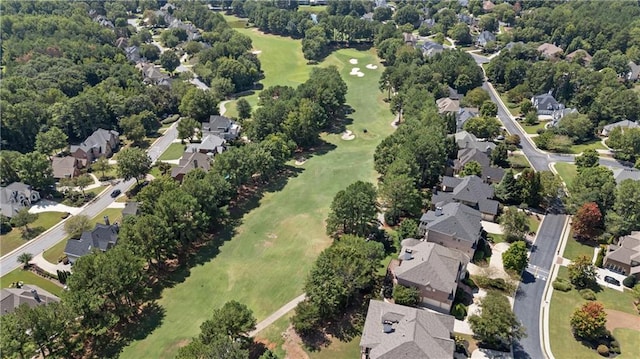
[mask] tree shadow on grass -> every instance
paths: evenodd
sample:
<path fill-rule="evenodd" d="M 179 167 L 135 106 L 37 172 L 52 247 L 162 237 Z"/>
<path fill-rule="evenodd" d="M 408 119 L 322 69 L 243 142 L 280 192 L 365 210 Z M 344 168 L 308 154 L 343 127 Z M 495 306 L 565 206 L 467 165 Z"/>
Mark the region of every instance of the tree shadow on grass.
<path fill-rule="evenodd" d="M 26 230 L 23 229 L 21 234 L 21 238 L 24 240 L 30 240 L 38 236 L 45 231 L 45 228 L 41 226 L 37 226 L 39 227 L 29 228 Z"/>

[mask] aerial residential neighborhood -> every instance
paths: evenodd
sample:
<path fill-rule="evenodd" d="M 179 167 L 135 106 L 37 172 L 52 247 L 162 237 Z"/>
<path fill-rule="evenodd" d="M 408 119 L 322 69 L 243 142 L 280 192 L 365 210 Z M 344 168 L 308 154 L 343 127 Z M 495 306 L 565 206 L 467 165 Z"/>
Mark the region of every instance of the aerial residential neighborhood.
<path fill-rule="evenodd" d="M 443 1 L 329 0 L 233 0 L 27 1 L 7 0 L 0 3 L 3 48 L 0 115 L 0 355 L 4 358 L 218 358 L 222 359 L 559 358 L 640 357 L 640 150 L 640 4 L 628 1 L 447 0 Z"/>

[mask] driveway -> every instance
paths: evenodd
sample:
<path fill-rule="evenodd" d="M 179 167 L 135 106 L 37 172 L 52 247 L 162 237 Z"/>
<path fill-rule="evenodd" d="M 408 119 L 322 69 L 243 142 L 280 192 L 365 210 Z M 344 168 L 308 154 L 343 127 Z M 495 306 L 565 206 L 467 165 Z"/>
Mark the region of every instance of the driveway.
<path fill-rule="evenodd" d="M 29 209 L 30 213 L 55 212 L 66 212 L 70 213 L 74 215 L 82 211 L 82 208 L 78 207 L 73 207 L 69 206 L 56 202 L 44 199 L 39 201 Z"/>

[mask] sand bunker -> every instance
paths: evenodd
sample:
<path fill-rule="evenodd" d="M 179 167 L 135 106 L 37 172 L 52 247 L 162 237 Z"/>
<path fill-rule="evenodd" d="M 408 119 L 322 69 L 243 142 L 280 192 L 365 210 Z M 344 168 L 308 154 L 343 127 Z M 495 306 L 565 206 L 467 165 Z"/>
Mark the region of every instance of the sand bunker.
<path fill-rule="evenodd" d="M 374 70 L 378 68 L 378 66 L 377 65 L 369 64 L 365 66 L 367 67 L 365 68 L 369 69 Z"/>
<path fill-rule="evenodd" d="M 256 51 L 252 51 L 252 54 L 258 55 L 259 54 L 263 51 L 259 50 L 254 50 Z"/>
<path fill-rule="evenodd" d="M 350 59 L 349 61 L 350 63 L 355 65 L 356 63 L 357 65 L 358 61 L 357 59 Z"/>
<path fill-rule="evenodd" d="M 356 137 L 355 136 L 350 130 L 346 130 L 342 135 L 341 138 L 344 140 L 352 140 Z"/>
<path fill-rule="evenodd" d="M 360 71 L 360 68 L 355 67 L 351 69 L 350 75 L 354 76 L 363 77 L 364 75 L 365 74 Z"/>
<path fill-rule="evenodd" d="M 295 165 L 300 166 L 304 164 L 307 160 L 305 157 L 299 157 L 294 161 Z"/>

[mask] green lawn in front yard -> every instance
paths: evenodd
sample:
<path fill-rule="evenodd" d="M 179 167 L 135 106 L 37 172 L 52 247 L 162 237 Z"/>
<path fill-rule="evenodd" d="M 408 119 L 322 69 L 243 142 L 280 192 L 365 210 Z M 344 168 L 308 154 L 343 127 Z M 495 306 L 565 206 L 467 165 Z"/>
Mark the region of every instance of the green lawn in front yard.
<path fill-rule="evenodd" d="M 64 249 L 69 238 L 68 236 L 64 239 L 53 246 L 44 251 L 43 257 L 48 261 L 52 263 L 58 263 L 59 258 L 64 255 Z M 90 221 L 90 222 L 93 227 L 97 223 L 104 223 L 104 216 L 108 216 L 111 223 L 119 222 L 121 220 L 121 216 L 122 208 L 108 208 L 104 210 Z"/>
<path fill-rule="evenodd" d="M 251 308 L 259 322 L 302 292 L 305 278 L 318 254 L 332 242 L 325 234 L 325 223 L 331 202 L 336 193 L 357 180 L 376 182 L 376 174 L 373 168 L 373 154 L 377 145 L 394 130 L 390 125 L 393 118 L 382 99 L 384 95 L 377 92 L 378 82 L 383 69 L 375 54 L 375 50 L 361 51 L 354 49 L 342 49 L 331 54 L 320 66 L 336 65 L 348 86 L 347 103 L 354 108 L 353 123 L 347 126 L 357 137 L 351 141 L 343 141 L 340 134 L 326 134 L 321 137 L 331 148 L 326 153 L 310 156 L 295 177 L 289 179 L 284 188 L 267 193 L 259 200 L 259 206 L 244 215 L 231 240 L 226 242 L 201 264 L 191 268 L 184 281 L 164 290 L 158 302 L 166 311 L 161 325 L 145 338 L 131 343 L 121 354 L 121 358 L 173 358 L 180 345 L 199 333 L 199 327 L 213 309 L 232 299 L 242 302 Z M 276 84 L 296 86 L 306 80 L 311 69 L 302 56 L 300 41 L 272 35 L 264 35 L 254 29 L 238 29 L 252 38 L 254 49 L 263 51 L 258 55 L 266 76 L 262 82 L 265 88 Z M 349 59 L 357 59 L 365 77 L 348 76 L 352 66 Z M 255 107 L 257 94 L 246 98 Z M 366 69 L 367 63 L 379 66 L 376 70 Z"/>
<path fill-rule="evenodd" d="M 505 242 L 505 235 L 503 234 L 487 233 L 487 239 L 493 243 L 495 244 Z"/>
<path fill-rule="evenodd" d="M 311 352 L 307 351 L 309 355 L 310 359 L 344 359 L 359 358 L 361 355 L 359 344 L 362 336 L 356 336 L 347 341 L 342 341 L 332 337 L 331 343 L 327 346 L 320 349 L 320 350 Z"/>
<path fill-rule="evenodd" d="M 100 181 L 103 176 L 109 179 L 117 178 L 117 172 L 116 165 L 112 164 L 110 166 L 108 170 L 103 172 L 101 171 L 95 170 L 94 165 L 95 167 L 95 163 L 91 165 L 91 173 L 93 173 Z"/>
<path fill-rule="evenodd" d="M 28 242 L 22 236 L 22 228 L 13 228 L 9 233 L 0 236 L 0 255 L 4 255 Z M 43 212 L 38 214 L 38 219 L 34 222 L 28 225 L 31 230 L 36 229 L 39 231 L 44 232 L 58 223 L 63 219 L 64 212 Z"/>
<path fill-rule="evenodd" d="M 35 285 L 59 297 L 62 294 L 63 288 L 53 282 L 30 271 L 23 270 L 22 268 L 18 268 L 6 274 L 0 278 L 0 287 L 4 288 L 9 287 L 12 283 L 21 281 L 25 284 L 30 284 Z"/>
<path fill-rule="evenodd" d="M 571 332 L 570 321 L 570 317 L 574 310 L 586 302 L 574 288 L 570 292 L 563 292 L 554 289 L 551 301 L 550 310 L 549 336 L 552 351 L 556 358 L 601 358 L 596 351 L 585 346 L 575 340 Z M 613 309 L 637 315 L 637 310 L 634 313 L 633 298 L 628 290 L 622 293 L 612 289 L 604 288 L 600 292 L 596 293 L 597 300 L 602 303 L 608 309 Z M 616 338 L 619 342 L 624 356 L 628 358 L 634 358 L 638 356 L 626 356 L 637 352 L 637 349 L 631 349 L 630 346 L 637 347 L 638 341 L 627 342 L 629 339 L 633 340 L 634 336 L 630 336 L 623 332 L 622 336 Z M 565 267 L 561 267 L 557 277 L 568 278 L 568 269 Z M 629 351 L 624 353 L 625 347 Z"/>
<path fill-rule="evenodd" d="M 100 186 L 92 189 L 86 190 L 85 189 L 85 193 L 93 193 L 97 196 L 108 187 L 106 186 Z"/>
<path fill-rule="evenodd" d="M 526 168 L 530 168 L 531 166 L 529 162 L 525 156 L 521 154 L 513 154 L 508 157 L 508 161 L 510 165 L 510 166 L 515 172 L 519 172 Z"/>
<path fill-rule="evenodd" d="M 574 180 L 577 175 L 577 169 L 576 165 L 572 163 L 558 162 L 554 166 L 559 175 L 568 187 L 570 187 Z"/>
<path fill-rule="evenodd" d="M 583 152 L 588 149 L 601 150 L 607 149 L 606 148 L 602 143 L 600 139 L 595 139 L 584 143 L 572 145 L 570 149 L 570 153 L 575 154 L 579 154 Z"/>
<path fill-rule="evenodd" d="M 640 331 L 624 328 L 618 328 L 613 330 L 613 334 L 616 339 L 620 343 L 621 351 L 621 355 L 616 358 L 623 359 L 636 359 L 640 358 Z"/>
<path fill-rule="evenodd" d="M 520 106 L 519 104 L 515 104 L 509 101 L 508 100 L 507 96 L 503 93 L 499 93 L 501 99 L 507 108 L 508 108 L 511 115 L 516 116 L 520 114 Z"/>
<path fill-rule="evenodd" d="M 537 134 L 539 129 L 544 129 L 547 122 L 542 121 L 534 125 L 528 125 L 524 122 L 520 123 L 522 127 L 527 134 Z"/>
<path fill-rule="evenodd" d="M 162 176 L 162 175 L 159 168 L 157 166 L 153 166 L 149 172 L 149 174 L 155 178 L 158 178 Z M 171 166 L 171 168 L 177 167 L 177 165 L 175 164 L 170 164 Z"/>
<path fill-rule="evenodd" d="M 531 214 L 529 215 L 528 216 L 529 230 L 537 233 L 539 227 L 541 222 L 542 218 L 539 219 L 536 214 Z"/>
<path fill-rule="evenodd" d="M 162 155 L 157 159 L 161 161 L 174 160 L 180 159 L 185 151 L 186 145 L 179 143 L 173 143 L 169 145 L 169 147 L 162 154 Z"/>
<path fill-rule="evenodd" d="M 570 230 L 569 239 L 568 237 L 563 255 L 563 257 L 572 260 L 576 259 L 578 256 L 585 255 L 592 259 L 595 247 L 586 243 L 580 242 L 573 238 L 573 230 Z"/>

